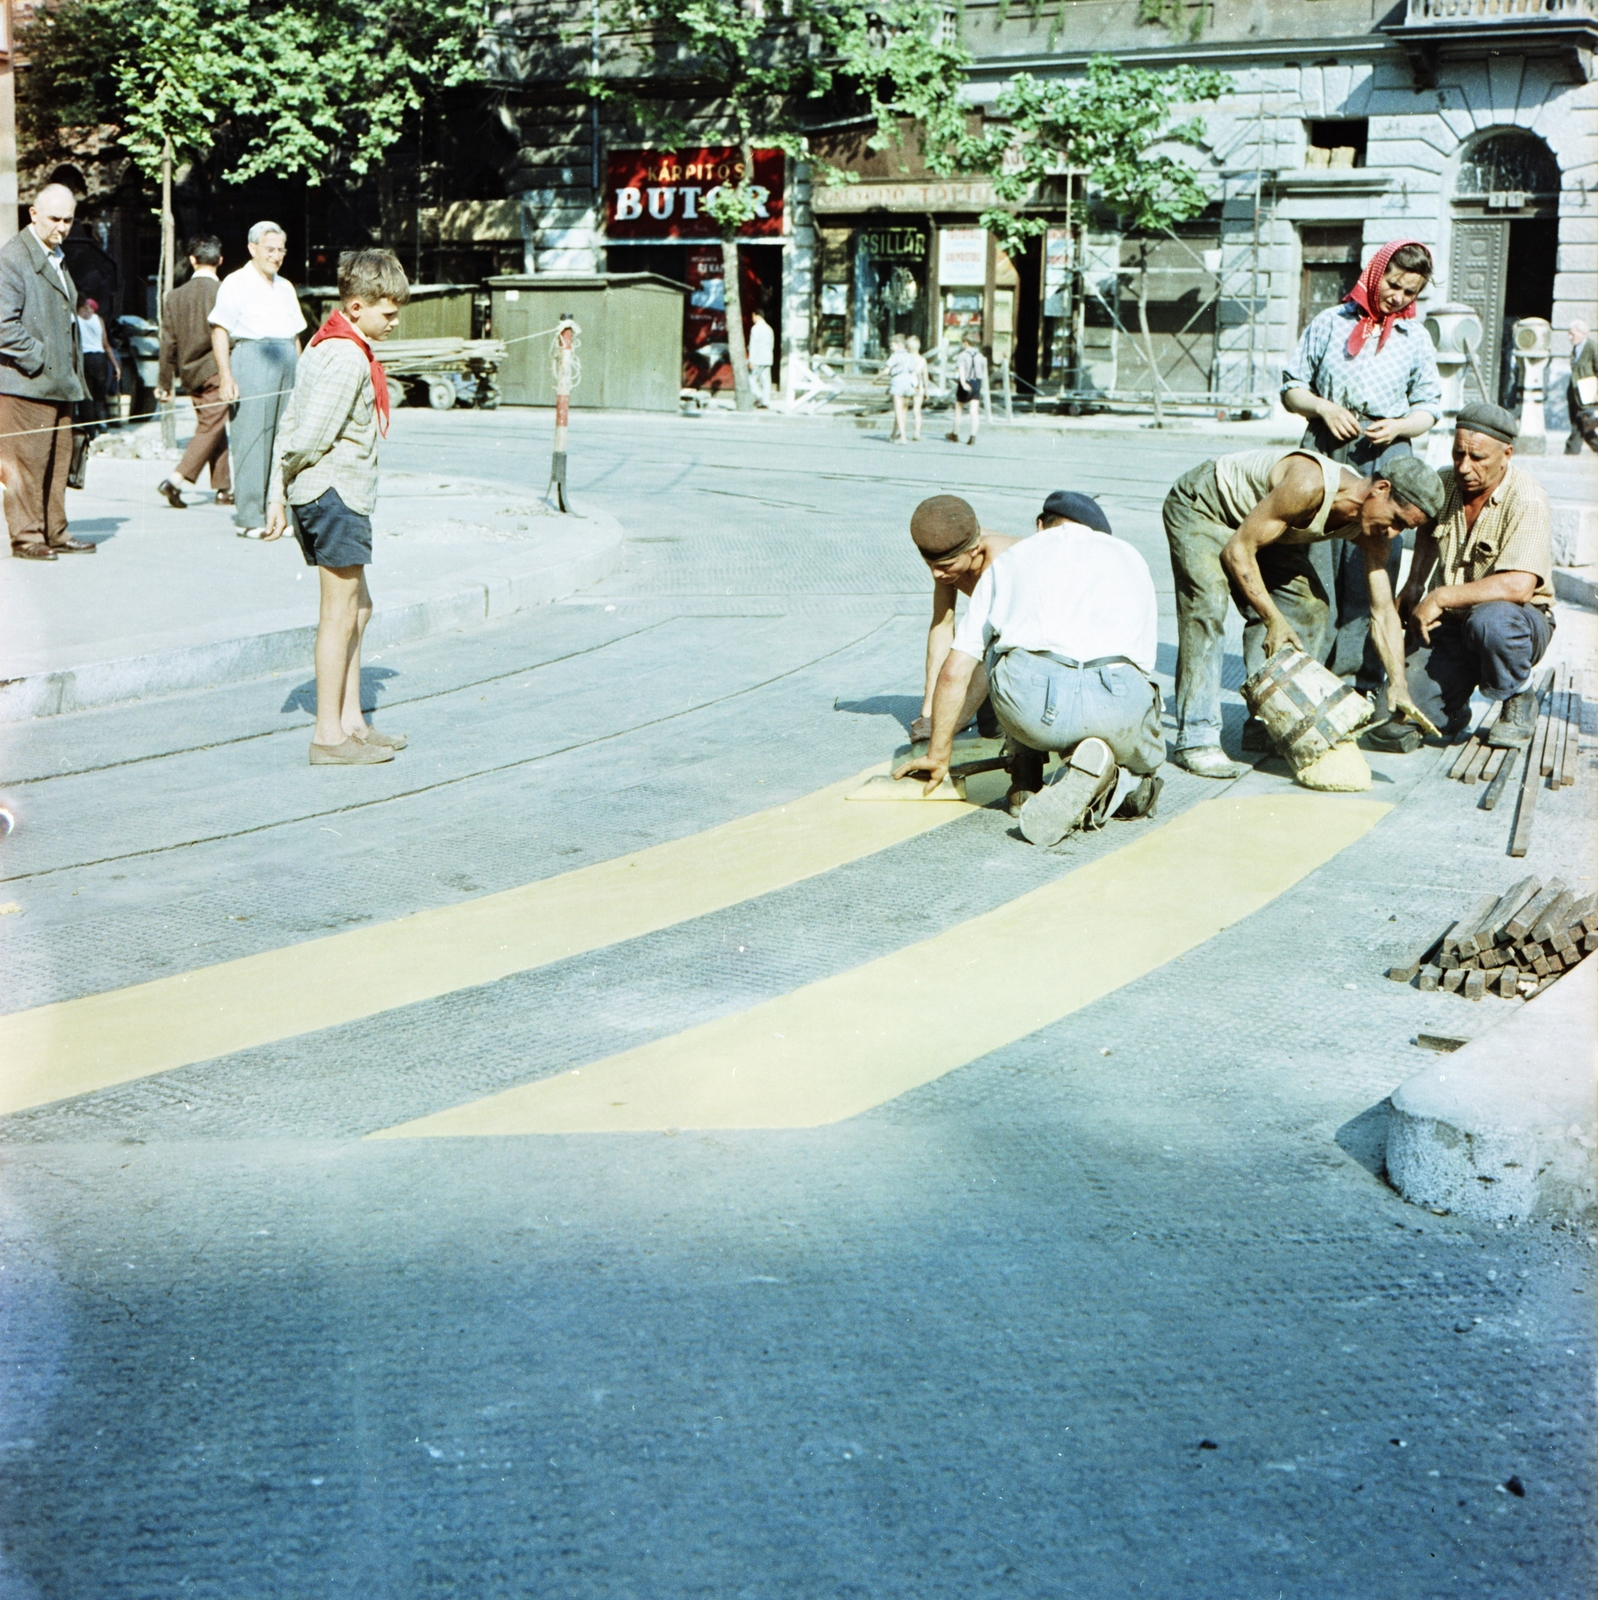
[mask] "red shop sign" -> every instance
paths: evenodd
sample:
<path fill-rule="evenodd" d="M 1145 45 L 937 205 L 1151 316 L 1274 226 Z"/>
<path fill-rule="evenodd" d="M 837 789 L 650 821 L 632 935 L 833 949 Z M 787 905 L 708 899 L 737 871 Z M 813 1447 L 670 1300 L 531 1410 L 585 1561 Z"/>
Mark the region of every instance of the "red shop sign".
<path fill-rule="evenodd" d="M 703 202 L 724 183 L 739 183 L 744 173 L 741 155 L 732 147 L 707 147 L 697 149 L 612 151 L 607 155 L 606 237 L 647 241 L 718 238 L 719 226 L 702 210 Z M 760 206 L 759 214 L 739 229 L 740 238 L 776 237 L 782 234 L 785 157 L 781 150 L 757 149 L 754 153 L 753 183 Z"/>

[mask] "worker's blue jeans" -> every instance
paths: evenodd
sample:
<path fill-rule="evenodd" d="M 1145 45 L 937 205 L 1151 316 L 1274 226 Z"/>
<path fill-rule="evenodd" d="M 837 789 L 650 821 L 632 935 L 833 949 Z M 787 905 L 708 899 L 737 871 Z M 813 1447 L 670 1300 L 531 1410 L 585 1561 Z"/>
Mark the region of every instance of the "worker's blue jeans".
<path fill-rule="evenodd" d="M 990 650 L 987 662 L 990 697 L 1002 729 L 1017 743 L 1037 751 L 1069 751 L 1086 738 L 1098 736 L 1109 744 L 1119 765 L 1140 775 L 1154 772 L 1166 756 L 1161 720 L 1162 698 L 1156 686 L 1131 662 L 1118 660 L 1099 665 L 1083 665 L 1059 657 L 1019 650 L 1000 653 Z"/>
<path fill-rule="evenodd" d="M 1442 731 L 1456 733 L 1469 723 L 1471 693 L 1478 689 L 1489 699 L 1502 700 L 1524 688 L 1551 641 L 1554 624 L 1546 612 L 1535 605 L 1496 601 L 1444 613 L 1432 630 L 1429 646 L 1412 633 L 1406 665 L 1409 690 L 1416 704 Z"/>

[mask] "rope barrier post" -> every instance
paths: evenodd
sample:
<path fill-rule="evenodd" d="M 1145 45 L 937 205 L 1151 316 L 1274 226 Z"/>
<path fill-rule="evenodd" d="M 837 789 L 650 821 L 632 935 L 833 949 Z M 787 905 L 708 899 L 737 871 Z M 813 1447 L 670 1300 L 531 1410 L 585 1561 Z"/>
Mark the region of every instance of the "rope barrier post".
<path fill-rule="evenodd" d="M 554 340 L 553 363 L 556 409 L 554 446 L 552 456 L 550 482 L 546 498 L 552 497 L 558 510 L 566 514 L 571 510 L 566 494 L 567 448 L 570 394 L 573 387 L 575 362 L 574 351 L 576 334 L 580 331 L 570 315 L 562 315 Z"/>

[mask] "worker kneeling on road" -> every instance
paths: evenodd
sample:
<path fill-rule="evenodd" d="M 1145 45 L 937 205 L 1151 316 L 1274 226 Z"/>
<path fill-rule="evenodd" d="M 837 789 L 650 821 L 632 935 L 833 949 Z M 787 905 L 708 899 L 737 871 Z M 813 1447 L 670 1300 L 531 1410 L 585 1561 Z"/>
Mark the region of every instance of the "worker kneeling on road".
<path fill-rule="evenodd" d="M 1184 473 L 1166 497 L 1162 513 L 1171 555 L 1178 615 L 1176 763 L 1200 776 L 1227 780 L 1249 769 L 1227 757 L 1220 744 L 1223 638 L 1229 598 L 1234 598 L 1245 618 L 1244 663 L 1251 677 L 1285 644 L 1321 660 L 1329 615 L 1328 598 L 1310 562 L 1308 546 L 1324 539 L 1347 538 L 1362 551 L 1371 604 L 1371 635 L 1389 681 L 1389 712 L 1396 716 L 1418 712 L 1406 689 L 1402 631 L 1387 568 L 1391 537 L 1433 522 L 1444 506 L 1439 476 L 1415 456 L 1392 457 L 1372 479 L 1308 450 L 1263 449 L 1219 457 Z"/>
<path fill-rule="evenodd" d="M 1472 691 L 1502 702 L 1501 714 L 1486 736 L 1489 746 L 1517 749 L 1530 741 L 1538 713 L 1531 678 L 1553 635 L 1551 509 L 1545 489 L 1511 461 L 1518 424 L 1512 413 L 1495 405 L 1477 403 L 1458 413 L 1451 468 L 1441 475 L 1446 497 L 1434 532 L 1420 532 L 1399 608 L 1410 624 L 1408 686 L 1420 708 L 1450 736 L 1468 726 Z M 1396 731 L 1389 724 L 1368 736 L 1377 747 L 1392 746 Z"/>
<path fill-rule="evenodd" d="M 997 553 L 976 583 L 935 685 L 928 752 L 901 765 L 895 777 L 923 775 L 931 792 L 948 774 L 953 738 L 988 693 L 1004 733 L 1027 750 L 1068 754 L 1052 782 L 1026 798 L 1018 813 L 1023 835 L 1034 843 L 1050 847 L 1081 825 L 1099 825 L 1114 807 L 1121 767 L 1128 769 L 1132 791 L 1119 814 L 1140 816 L 1152 810 L 1160 785 L 1153 775 L 1164 757 L 1160 694 L 1151 679 L 1157 642 L 1157 607 L 1152 577 L 1141 554 L 1107 533 L 1067 519 Z M 912 521 L 912 534 L 930 563 L 938 550 L 954 551 L 982 537 L 975 513 L 963 499 L 940 495 L 922 503 Z"/>

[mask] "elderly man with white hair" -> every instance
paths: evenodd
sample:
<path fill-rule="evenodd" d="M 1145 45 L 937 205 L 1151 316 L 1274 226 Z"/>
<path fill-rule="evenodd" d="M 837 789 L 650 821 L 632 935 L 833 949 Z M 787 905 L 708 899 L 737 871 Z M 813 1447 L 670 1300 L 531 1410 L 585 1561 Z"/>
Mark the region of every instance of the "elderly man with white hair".
<path fill-rule="evenodd" d="M 1565 448 L 1566 455 L 1581 455 L 1583 442 L 1598 452 L 1598 337 L 1594 337 L 1585 323 L 1573 318 L 1568 327 L 1571 366 L 1569 379 L 1568 404 L 1571 426 Z"/>
<path fill-rule="evenodd" d="M 260 539 L 266 536 L 268 488 L 278 426 L 294 386 L 300 341 L 306 322 L 293 286 L 279 272 L 286 253 L 286 234 L 277 223 L 262 220 L 248 232 L 249 263 L 224 278 L 209 316 L 219 377 L 219 399 L 237 407 L 229 434 L 237 531 L 240 537 Z"/>
<path fill-rule="evenodd" d="M 88 396 L 76 313 L 77 290 L 67 270 L 62 245 L 75 219 L 75 196 L 61 184 L 42 187 L 30 207 L 30 223 L 0 248 L 0 472 L 6 488 L 5 514 L 14 557 L 50 561 L 65 553 L 93 553 L 97 546 L 69 537 L 64 498 L 71 460 L 73 405 Z"/>

